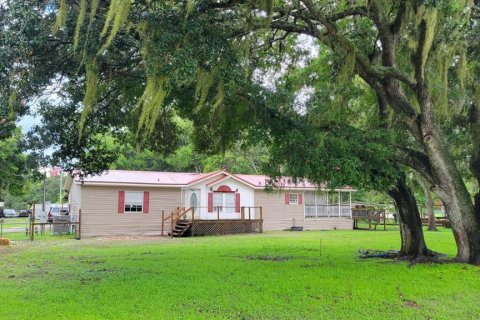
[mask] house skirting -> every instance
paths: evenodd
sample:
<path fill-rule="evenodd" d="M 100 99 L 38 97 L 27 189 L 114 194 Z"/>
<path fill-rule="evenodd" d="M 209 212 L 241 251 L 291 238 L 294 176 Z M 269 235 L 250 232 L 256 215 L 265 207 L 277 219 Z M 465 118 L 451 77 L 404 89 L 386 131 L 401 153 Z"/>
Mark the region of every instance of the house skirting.
<path fill-rule="evenodd" d="M 226 219 L 221 219 L 219 220 L 196 220 L 192 221 L 191 233 L 195 236 L 218 235 L 234 234 L 255 233 L 263 233 L 263 220 L 261 219 L 242 220 Z"/>

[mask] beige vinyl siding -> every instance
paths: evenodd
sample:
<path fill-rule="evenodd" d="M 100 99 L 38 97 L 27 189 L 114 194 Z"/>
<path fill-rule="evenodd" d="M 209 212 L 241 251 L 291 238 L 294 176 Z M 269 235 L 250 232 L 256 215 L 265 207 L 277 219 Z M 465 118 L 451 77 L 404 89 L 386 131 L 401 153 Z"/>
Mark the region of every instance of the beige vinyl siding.
<path fill-rule="evenodd" d="M 280 191 L 268 192 L 261 190 L 255 190 L 255 206 L 262 206 L 263 222 L 263 231 L 290 229 L 293 224 L 293 219 L 295 219 L 295 225 L 300 226 L 302 225 L 304 218 L 304 212 L 303 205 L 297 204 L 285 204 L 285 193 L 299 193 L 297 192 Z"/>
<path fill-rule="evenodd" d="M 69 198 L 71 214 L 74 215 L 78 215 L 79 210 L 81 207 L 81 200 L 82 190 L 81 185 L 74 182 L 73 182 L 70 189 L 69 194 L 70 200 Z"/>
<path fill-rule="evenodd" d="M 352 219 L 341 217 L 343 218 L 304 218 L 303 224 L 304 230 L 334 230 L 332 229 L 341 230 L 349 230 L 353 229 L 353 221 Z"/>
<path fill-rule="evenodd" d="M 157 235 L 161 233 L 161 222 L 162 210 L 165 210 L 165 217 L 172 211 L 181 205 L 181 190 L 178 188 L 157 188 L 123 187 L 95 186 L 82 185 L 82 225 L 81 227 L 82 237 L 87 237 L 107 235 L 132 235 L 136 234 Z M 118 213 L 118 195 L 119 191 L 149 191 L 149 213 Z M 165 221 L 165 231 L 169 232 L 170 225 L 169 221 Z"/>
<path fill-rule="evenodd" d="M 304 213 L 304 204 L 285 204 L 285 194 L 298 194 L 303 192 L 293 191 L 280 191 L 268 192 L 261 190 L 255 190 L 255 206 L 262 206 L 263 216 L 263 230 L 265 231 L 289 229 L 294 225 L 304 227 L 304 230 L 320 230 L 343 229 L 353 229 L 353 223 L 351 219 L 345 218 L 305 218 Z"/>

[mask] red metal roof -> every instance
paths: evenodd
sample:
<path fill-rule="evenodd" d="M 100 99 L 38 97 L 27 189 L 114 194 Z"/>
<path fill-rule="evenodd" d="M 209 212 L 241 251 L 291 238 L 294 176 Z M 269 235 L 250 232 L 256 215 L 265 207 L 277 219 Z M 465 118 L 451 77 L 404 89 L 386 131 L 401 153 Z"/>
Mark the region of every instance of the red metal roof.
<path fill-rule="evenodd" d="M 186 186 L 201 182 L 203 179 L 213 178 L 217 175 L 219 175 L 218 179 L 213 180 L 209 185 L 231 177 L 244 183 L 254 188 L 276 187 L 281 188 L 315 189 L 318 186 L 307 181 L 300 181 L 295 183 L 288 177 L 280 179 L 276 184 L 272 186 L 269 177 L 264 175 L 232 174 L 226 171 L 219 171 L 208 173 L 161 172 L 145 171 L 110 170 L 100 175 L 84 177 L 84 182 L 88 184 L 143 184 L 163 186 L 167 185 L 178 186 Z M 343 190 L 353 190 L 349 187 L 344 187 Z M 319 187 L 324 188 L 327 186 L 323 184 Z"/>
<path fill-rule="evenodd" d="M 276 183 L 272 183 L 270 177 L 263 175 L 256 175 L 236 174 L 234 176 L 241 180 L 242 180 L 249 184 L 253 186 L 260 187 L 265 187 L 270 186 L 268 187 L 289 188 L 310 188 L 314 189 L 317 188 L 317 185 L 306 181 L 299 181 L 296 183 L 293 182 L 291 178 L 285 177 L 280 179 Z M 323 185 L 320 187 L 324 187 Z"/>
<path fill-rule="evenodd" d="M 109 170 L 99 175 L 84 177 L 84 183 L 103 183 L 107 184 L 110 183 L 119 184 L 123 183 L 128 184 L 142 184 L 165 185 L 187 185 L 189 182 L 209 174 L 199 173 L 164 172 L 142 171 L 114 170 Z"/>

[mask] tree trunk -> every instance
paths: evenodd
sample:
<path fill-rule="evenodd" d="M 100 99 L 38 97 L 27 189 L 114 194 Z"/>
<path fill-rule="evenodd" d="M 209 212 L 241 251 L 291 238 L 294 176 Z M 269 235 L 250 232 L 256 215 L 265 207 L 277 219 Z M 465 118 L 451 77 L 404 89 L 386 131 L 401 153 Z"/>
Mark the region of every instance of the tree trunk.
<path fill-rule="evenodd" d="M 399 216 L 401 239 L 401 248 L 399 253 L 399 257 L 405 257 L 411 260 L 429 256 L 432 256 L 432 252 L 427 247 L 425 243 L 420 215 L 415 198 L 406 184 L 405 177 L 402 177 L 397 180 L 395 187 L 391 190 L 387 192 L 395 201 Z"/>
<path fill-rule="evenodd" d="M 477 103 L 473 103 L 470 108 L 469 113 L 470 130 L 473 148 L 473 154 L 470 160 L 470 168 L 473 175 L 476 178 L 478 186 L 480 187 L 480 104 L 479 106 L 480 101 L 477 101 Z M 474 197 L 474 206 L 477 219 L 480 224 L 480 191 L 477 190 L 477 192 Z M 480 97 L 480 92 L 476 92 L 476 96 Z M 478 90 L 478 88 L 475 89 Z"/>
<path fill-rule="evenodd" d="M 431 128 L 429 132 L 422 128 L 422 132 L 424 132 L 425 145 L 432 171 L 438 184 L 437 193 L 440 197 L 445 207 L 452 228 L 458 251 L 455 260 L 461 262 L 480 265 L 480 224 L 472 200 L 463 180 L 460 175 L 449 153 L 441 140 L 436 128 Z"/>
<path fill-rule="evenodd" d="M 434 205 L 431 193 L 429 184 L 428 183 L 424 178 L 417 174 L 416 173 L 415 177 L 422 189 L 424 193 L 425 197 L 425 203 L 428 219 L 428 231 L 438 231 L 437 227 L 436 226 L 436 220 L 434 214 Z"/>
<path fill-rule="evenodd" d="M 436 224 L 436 219 L 434 214 L 433 205 L 433 201 L 431 204 L 427 205 L 428 223 L 428 231 L 438 231 Z M 430 197 L 431 199 L 431 196 Z"/>

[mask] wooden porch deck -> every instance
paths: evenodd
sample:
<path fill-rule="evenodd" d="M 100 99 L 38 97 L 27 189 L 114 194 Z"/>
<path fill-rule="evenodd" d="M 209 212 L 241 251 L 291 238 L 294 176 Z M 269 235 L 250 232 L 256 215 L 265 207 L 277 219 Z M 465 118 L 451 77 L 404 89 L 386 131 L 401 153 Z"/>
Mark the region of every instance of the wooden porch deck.
<path fill-rule="evenodd" d="M 161 232 L 162 236 L 176 237 L 189 236 L 197 236 L 220 235 L 254 233 L 263 233 L 263 220 L 262 207 L 241 207 L 241 219 L 220 219 L 220 215 L 218 214 L 216 219 L 195 219 L 195 214 L 192 213 L 192 208 L 180 208 L 166 216 L 162 211 L 162 221 Z M 251 209 L 258 208 L 260 213 L 260 219 L 251 219 Z M 165 229 L 165 221 L 170 223 L 169 233 Z M 248 218 L 245 218 L 245 214 L 248 209 Z"/>

